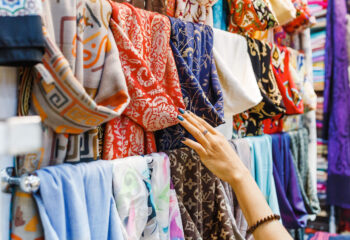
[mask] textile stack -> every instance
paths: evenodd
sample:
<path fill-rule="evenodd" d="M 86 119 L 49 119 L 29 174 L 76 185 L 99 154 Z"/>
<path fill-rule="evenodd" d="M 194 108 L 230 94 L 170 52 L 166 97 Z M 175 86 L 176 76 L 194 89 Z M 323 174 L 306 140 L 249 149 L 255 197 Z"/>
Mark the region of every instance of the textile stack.
<path fill-rule="evenodd" d="M 311 29 L 312 54 L 313 66 L 313 73 L 314 87 L 316 91 L 324 91 L 325 73 L 325 55 L 326 33 L 326 21 L 327 5 L 327 1 L 309 1 L 309 6 L 311 11 L 316 18 L 316 23 Z"/>
<path fill-rule="evenodd" d="M 279 236 L 283 239 L 303 240 L 309 232 L 315 240 L 325 236 L 315 231 L 328 231 L 327 225 L 318 223 L 319 219 L 327 221 L 327 170 L 327 141 L 334 144 L 335 138 L 332 134 L 334 114 L 329 114 L 333 94 L 327 73 L 331 74 L 325 63 L 327 48 L 325 22 L 327 1 L 287 0 L 133 0 L 27 0 L 0 1 L 0 22 L 4 30 L 0 34 L 0 65 L 16 67 L 18 74 L 18 100 L 17 115 L 23 117 L 38 115 L 42 120 L 42 148 L 15 157 L 13 171 L 2 171 L 12 176 L 0 178 L 12 184 L 10 239 L 40 239 L 193 240 L 226 240 L 261 239 L 266 236 Z M 30 183 L 18 184 L 27 176 L 37 179 L 38 189 L 23 192 Z M 333 182 L 343 178 L 333 173 Z M 21 28 L 23 34 L 17 34 L 16 27 Z M 342 148 L 345 157 L 347 149 Z"/>

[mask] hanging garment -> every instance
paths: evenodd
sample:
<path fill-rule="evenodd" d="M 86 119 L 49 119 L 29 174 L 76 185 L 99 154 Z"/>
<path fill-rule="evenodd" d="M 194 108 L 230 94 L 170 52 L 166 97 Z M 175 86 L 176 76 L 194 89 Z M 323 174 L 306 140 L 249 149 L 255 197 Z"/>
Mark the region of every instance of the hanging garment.
<path fill-rule="evenodd" d="M 225 191 L 220 180 L 206 168 L 204 167 L 195 151 L 188 148 L 172 150 L 167 152 L 170 160 L 171 176 L 178 198 L 185 235 L 185 239 L 201 239 L 205 240 L 214 239 L 243 239 L 234 223 L 230 220 L 228 206 L 225 200 Z"/>
<path fill-rule="evenodd" d="M 272 54 L 271 63 L 277 83 L 277 84 L 282 95 L 282 98 L 287 111 L 284 113 L 289 115 L 296 114 L 300 114 L 304 113 L 304 108 L 303 101 L 301 97 L 298 89 L 291 76 L 289 62 L 290 64 L 290 54 L 289 50 L 285 47 L 271 44 Z"/>
<path fill-rule="evenodd" d="M 37 207 L 34 199 L 32 195 L 21 192 L 20 189 L 17 188 L 12 199 L 12 215 L 13 217 L 11 221 L 11 235 L 12 239 L 40 239 L 44 237 L 44 235 Z M 39 151 L 28 153 L 17 157 L 15 162 L 16 176 L 21 176 L 27 173 L 32 173 L 36 170 L 56 163 L 53 158 L 54 148 L 54 138 L 55 134 L 54 131 L 43 123 L 42 126 L 42 141 L 43 145 Z M 18 99 L 17 116 L 23 116 L 36 115 L 32 108 L 30 100 L 31 96 L 31 90 L 34 78 L 35 70 L 33 67 L 25 67 L 19 69 L 18 74 L 19 83 L 18 90 Z"/>
<path fill-rule="evenodd" d="M 282 96 L 271 68 L 270 69 L 271 55 L 271 49 L 269 45 L 253 39 L 248 38 L 248 51 L 256 77 L 261 94 L 263 98 L 262 102 L 247 111 L 235 116 L 234 117 L 234 129 L 237 135 L 241 137 L 248 136 L 259 135 L 263 134 L 263 127 L 262 120 L 273 117 L 285 112 L 285 107 L 282 100 Z"/>
<path fill-rule="evenodd" d="M 271 65 L 275 76 L 278 87 L 282 96 L 283 102 L 285 106 L 286 110 L 285 114 L 289 115 L 296 114 L 302 114 L 304 111 L 304 107 L 302 98 L 290 72 L 290 52 L 286 47 L 270 44 L 272 51 Z M 279 115 L 269 119 L 263 120 L 264 128 L 264 133 L 272 134 L 273 133 L 282 132 L 283 128 L 283 115 L 279 113 Z"/>
<path fill-rule="evenodd" d="M 40 188 L 38 192 L 33 195 L 37 203 L 45 234 L 45 239 L 124 239 L 120 228 L 121 224 L 118 215 L 112 191 L 112 180 L 113 170 L 111 162 L 97 161 L 88 164 L 84 163 L 73 165 L 66 164 L 37 170 L 36 173 L 40 179 Z"/>
<path fill-rule="evenodd" d="M 346 208 L 350 208 L 350 191 L 347 190 L 350 179 L 350 91 L 348 71 L 349 61 L 347 54 L 346 31 L 346 5 L 344 0 L 337 1 L 332 0 L 328 1 L 327 18 L 326 62 L 325 60 L 326 72 L 324 98 L 324 130 L 328 139 L 328 171 L 327 194 L 329 204 Z"/>
<path fill-rule="evenodd" d="M 13 1 L 0 1 L 0 24 L 1 28 L 0 35 L 0 65 L 11 66 L 31 66 L 41 62 L 42 57 L 44 53 L 44 41 L 42 31 L 41 15 L 42 13 L 42 4 L 40 0 L 34 0 L 30 1 L 22 0 L 17 0 Z"/>
<path fill-rule="evenodd" d="M 213 30 L 209 26 L 185 22 L 178 19 L 170 18 L 171 24 L 171 35 L 170 44 L 173 50 L 180 81 L 183 98 L 186 106 L 186 109 L 201 117 L 214 127 L 223 123 L 224 112 L 223 105 L 223 96 L 213 56 Z M 184 145 L 181 142 L 183 137 L 192 138 L 190 134 L 186 132 L 182 126 L 178 125 L 156 132 L 156 139 L 158 151 L 162 151 L 172 149 L 176 149 Z"/>
<path fill-rule="evenodd" d="M 130 157 L 113 161 L 114 169 L 113 186 L 118 212 L 123 224 L 126 235 L 126 239 L 145 239 L 154 240 L 158 239 L 165 240 L 174 232 L 181 237 L 181 226 L 177 225 L 176 220 L 172 221 L 170 214 L 173 211 L 174 217 L 178 213 L 177 206 L 172 203 L 172 209 L 170 209 L 170 200 L 175 201 L 174 199 L 170 199 L 171 192 L 170 187 L 170 170 L 168 157 L 163 153 L 155 153 L 150 155 Z"/>
<path fill-rule="evenodd" d="M 166 1 L 162 0 L 121 0 L 113 0 L 111 1 L 122 3 L 122 2 L 126 2 L 138 8 L 143 9 L 154 12 L 157 12 L 161 14 L 166 14 L 166 8 L 167 10 Z"/>
<path fill-rule="evenodd" d="M 110 121 L 107 125 L 105 131 L 103 147 L 103 159 L 110 160 L 127 156 L 133 156 L 147 154 L 154 152 L 156 152 L 156 146 L 153 132 L 145 132 L 144 129 L 129 118 L 125 116 Z"/>
<path fill-rule="evenodd" d="M 274 214 L 280 214 L 279 206 L 276 191 L 275 182 L 273 176 L 273 170 L 272 147 L 272 139 L 270 135 L 262 135 L 264 136 L 250 137 L 245 138 L 249 141 L 251 151 L 252 159 L 252 174 L 257 184 L 265 198 L 271 209 Z"/>
<path fill-rule="evenodd" d="M 319 202 L 317 195 L 317 189 L 315 185 L 313 185 L 313 181 L 310 170 L 308 159 L 308 144 L 309 140 L 308 133 L 307 129 L 304 128 L 297 131 L 289 132 L 291 142 L 290 146 L 293 157 L 297 170 L 297 174 L 299 179 L 299 183 L 301 191 L 304 201 L 306 209 L 310 215 L 316 214 L 320 211 L 320 207 Z"/>
<path fill-rule="evenodd" d="M 173 55 L 169 43 L 171 26 L 169 19 L 165 16 L 155 13 L 139 9 L 127 4 L 112 3 L 113 12 L 110 24 L 120 53 L 121 62 L 126 79 L 131 100 L 129 105 L 124 112 L 122 118 L 116 118 L 108 123 L 106 127 L 105 143 L 103 159 L 112 159 L 134 155 L 149 153 L 156 151 L 152 131 L 159 130 L 173 125 L 177 123 L 178 107 L 185 108 L 181 92 L 178 75 Z"/>
<path fill-rule="evenodd" d="M 316 23 L 316 21 L 315 17 L 311 15 L 308 5 L 308 2 L 305 0 L 292 0 L 293 4 L 296 9 L 296 17 L 295 19 L 284 26 L 284 30 L 288 33 L 293 33 L 301 31 L 311 26 Z"/>
<path fill-rule="evenodd" d="M 172 182 L 170 180 L 170 194 L 169 211 L 169 215 L 170 223 L 169 221 L 170 227 L 170 240 L 183 240 L 185 239 L 183 227 L 184 226 L 181 217 L 180 209 L 179 204 L 177 197 L 177 195 Z"/>
<path fill-rule="evenodd" d="M 255 31 L 263 31 L 272 28 L 276 27 L 278 24 L 277 20 L 272 11 L 269 4 L 263 0 L 229 0 L 229 16 L 228 31 L 231 32 L 243 34 L 251 37 Z"/>
<path fill-rule="evenodd" d="M 232 208 L 234 211 L 234 217 L 238 228 L 240 232 L 244 239 L 249 239 L 253 237 L 246 232 L 249 228 L 248 224 L 236 197 L 231 186 L 227 186 L 230 188 L 225 188 L 225 191 L 232 194 Z M 237 154 L 249 171 L 252 171 L 252 155 L 250 149 L 250 145 L 248 141 L 244 138 L 240 138 L 242 139 L 234 139 L 229 141 L 233 148 L 237 153 Z"/>
<path fill-rule="evenodd" d="M 226 31 L 227 29 L 227 21 L 228 5 L 228 1 L 226 0 L 219 0 L 213 5 L 212 9 L 213 13 L 213 27 L 219 29 Z"/>
<path fill-rule="evenodd" d="M 283 25 L 293 20 L 296 16 L 296 10 L 291 0 L 269 0 L 269 1 L 271 5 L 271 9 L 279 24 L 279 25 Z"/>
<path fill-rule="evenodd" d="M 184 21 L 187 21 L 195 23 L 205 24 L 211 26 L 213 26 L 213 15 L 212 6 L 219 0 L 176 0 L 175 6 L 175 11 L 174 13 L 169 15 L 169 16 L 174 17 L 180 19 Z"/>
<path fill-rule="evenodd" d="M 290 136 L 286 133 L 282 133 L 280 134 L 275 134 L 271 135 L 272 139 L 273 170 L 273 174 L 276 186 L 277 195 L 283 224 L 287 228 L 295 229 L 298 228 L 305 228 L 307 224 L 308 214 L 305 207 L 300 188 L 296 168 L 293 161 L 293 157 L 290 150 Z"/>
<path fill-rule="evenodd" d="M 225 135 L 227 139 L 232 139 L 233 127 L 232 121 L 233 116 L 249 109 L 255 106 L 261 102 L 262 98 L 256 79 L 250 58 L 248 52 L 247 39 L 237 34 L 233 34 L 222 30 L 214 29 L 214 47 L 213 52 L 219 79 L 222 89 L 224 104 L 224 108 L 225 124 L 219 126 L 219 131 Z"/>
<path fill-rule="evenodd" d="M 47 29 L 47 35 L 51 40 L 50 46 L 57 44 L 62 52 L 56 47 L 50 57 L 55 60 L 56 54 L 61 54 L 65 58 L 63 67 L 55 62 L 50 62 L 51 71 L 64 83 L 57 91 L 52 91 L 44 97 L 49 98 L 53 94 L 58 96 L 48 101 L 57 113 L 51 124 L 61 124 L 53 127 L 57 133 L 72 133 L 72 135 L 64 134 L 58 134 L 55 140 L 56 144 L 56 150 L 55 158 L 57 162 L 70 162 L 89 161 L 99 159 L 98 126 L 120 115 L 126 107 L 129 101 L 129 97 L 119 57 L 118 50 L 111 31 L 108 25 L 111 14 L 111 5 L 106 1 L 95 1 L 78 0 L 74 1 L 42 1 L 45 13 L 44 23 Z M 58 75 L 52 69 L 58 65 L 67 72 L 60 71 L 64 75 Z M 44 112 L 50 120 L 54 112 Z M 116 66 L 113 68 L 103 68 L 110 65 Z M 80 104 L 72 104 L 73 100 Z M 43 72 L 44 76 L 51 75 Z M 52 81 L 46 77 L 46 81 Z M 47 92 L 52 88 L 46 88 Z"/>

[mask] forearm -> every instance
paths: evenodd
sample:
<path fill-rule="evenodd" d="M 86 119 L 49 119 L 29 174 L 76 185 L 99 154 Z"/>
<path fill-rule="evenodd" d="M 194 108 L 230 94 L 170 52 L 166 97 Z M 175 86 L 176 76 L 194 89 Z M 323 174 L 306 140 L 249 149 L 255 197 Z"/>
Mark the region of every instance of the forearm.
<path fill-rule="evenodd" d="M 264 218 L 273 214 L 272 210 L 269 207 L 265 198 L 247 168 L 241 166 L 241 169 L 232 176 L 232 180 L 233 181 L 229 182 L 234 191 L 240 206 L 249 226 L 256 224 L 260 220 Z M 259 226 L 253 233 L 255 239 L 258 240 L 262 239 L 269 240 L 292 239 L 286 230 L 283 226 L 279 221 L 270 221 Z"/>

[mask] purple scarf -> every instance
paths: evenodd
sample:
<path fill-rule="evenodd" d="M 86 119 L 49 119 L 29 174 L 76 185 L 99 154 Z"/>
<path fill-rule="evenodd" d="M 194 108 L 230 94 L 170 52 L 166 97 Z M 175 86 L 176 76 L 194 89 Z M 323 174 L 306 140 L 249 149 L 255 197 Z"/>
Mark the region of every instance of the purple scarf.
<path fill-rule="evenodd" d="M 350 179 L 350 90 L 348 76 L 348 63 L 346 35 L 348 31 L 346 27 L 347 23 L 346 17 L 347 9 L 345 0 L 328 0 L 327 21 L 326 58 L 325 64 L 326 68 L 325 86 L 324 97 L 324 122 L 325 132 L 328 138 L 328 174 L 327 193 L 329 205 L 330 204 L 346 208 L 350 208 L 350 191 L 348 190 Z"/>

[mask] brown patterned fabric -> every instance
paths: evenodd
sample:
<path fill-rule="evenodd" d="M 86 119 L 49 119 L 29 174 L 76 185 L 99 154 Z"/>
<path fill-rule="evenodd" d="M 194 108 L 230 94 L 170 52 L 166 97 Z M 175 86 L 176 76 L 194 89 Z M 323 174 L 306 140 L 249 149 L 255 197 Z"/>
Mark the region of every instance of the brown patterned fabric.
<path fill-rule="evenodd" d="M 207 240 L 230 240 L 243 239 L 240 234 L 231 217 L 232 213 L 228 212 L 230 208 L 225 197 L 225 192 L 224 187 L 220 180 L 207 169 L 201 162 L 199 157 L 194 150 L 187 148 L 182 148 L 166 152 L 169 157 L 171 165 L 171 175 L 173 184 L 177 194 L 183 223 L 185 236 L 186 240 L 195 240 L 200 239 Z"/>
<path fill-rule="evenodd" d="M 166 0 L 112 0 L 115 2 L 121 3 L 125 2 L 130 4 L 134 6 L 135 7 L 143 9 L 150 11 L 157 12 L 165 15 L 166 13 Z"/>

